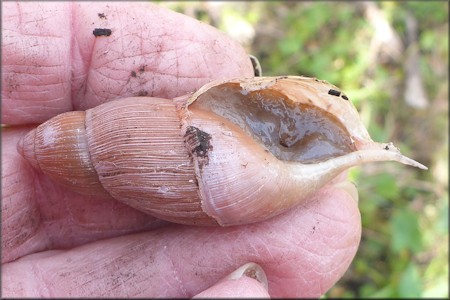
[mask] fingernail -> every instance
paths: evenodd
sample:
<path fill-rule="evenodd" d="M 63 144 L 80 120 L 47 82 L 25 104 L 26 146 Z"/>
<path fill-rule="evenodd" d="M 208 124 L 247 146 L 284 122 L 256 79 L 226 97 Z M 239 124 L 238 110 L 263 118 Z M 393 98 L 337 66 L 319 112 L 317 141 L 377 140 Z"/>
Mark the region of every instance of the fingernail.
<path fill-rule="evenodd" d="M 254 71 L 254 75 L 255 77 L 259 77 L 262 76 L 262 70 L 261 65 L 258 59 L 253 55 L 249 55 L 249 57 L 251 61 Z"/>
<path fill-rule="evenodd" d="M 268 292 L 268 281 L 265 273 L 261 266 L 255 263 L 247 263 L 237 269 L 224 278 L 234 280 L 241 278 L 242 276 L 246 276 L 254 279 L 261 283 Z"/>
<path fill-rule="evenodd" d="M 351 182 L 346 180 L 347 181 L 343 181 L 336 184 L 334 184 L 334 187 L 338 188 L 347 192 L 356 203 L 358 203 L 359 199 L 358 192 L 356 187 L 354 183 Z"/>

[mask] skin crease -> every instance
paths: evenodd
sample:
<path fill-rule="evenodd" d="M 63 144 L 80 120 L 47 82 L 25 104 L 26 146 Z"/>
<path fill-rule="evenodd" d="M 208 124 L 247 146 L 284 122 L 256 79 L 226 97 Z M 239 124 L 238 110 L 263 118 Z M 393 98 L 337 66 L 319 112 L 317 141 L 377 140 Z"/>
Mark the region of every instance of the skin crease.
<path fill-rule="evenodd" d="M 265 296 L 252 287 L 254 280 L 234 280 L 226 284 L 222 282 L 207 291 L 229 273 L 248 262 L 257 262 L 267 274 L 270 297 L 318 297 L 328 290 L 346 271 L 357 250 L 361 232 L 360 216 L 356 202 L 351 196 L 356 191 L 336 187 L 345 179 L 345 173 L 303 204 L 282 215 L 265 222 L 244 226 L 224 228 L 191 227 L 171 224 L 143 214 L 114 200 L 81 196 L 57 186 L 44 175 L 32 169 L 16 151 L 16 143 L 32 126 L 24 125 L 44 121 L 61 112 L 76 109 L 85 109 L 113 99 L 135 95 L 147 91 L 148 95 L 171 98 L 193 91 L 210 79 L 222 77 L 249 77 L 253 73 L 250 61 L 241 47 L 219 32 L 192 19 L 143 3 L 69 3 L 4 2 L 3 6 L 2 83 L 2 123 L 16 126 L 2 129 L 2 295 L 6 297 L 32 296 L 57 297 L 191 297 L 205 290 L 212 297 L 228 297 L 234 283 L 236 290 L 256 291 L 249 297 Z M 109 37 L 93 37 L 93 28 L 111 28 L 114 33 Z M 104 13 L 106 19 L 98 17 L 97 13 Z"/>

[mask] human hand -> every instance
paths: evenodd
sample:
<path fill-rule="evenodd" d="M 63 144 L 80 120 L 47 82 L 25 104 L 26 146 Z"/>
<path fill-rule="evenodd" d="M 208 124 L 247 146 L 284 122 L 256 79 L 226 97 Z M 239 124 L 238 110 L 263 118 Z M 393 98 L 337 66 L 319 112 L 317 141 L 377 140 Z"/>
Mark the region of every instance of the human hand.
<path fill-rule="evenodd" d="M 2 87 L 2 122 L 13 126 L 2 129 L 2 281 L 2 296 L 87 297 L 191 297 L 203 291 L 202 296 L 217 297 L 226 296 L 318 297 L 329 289 L 345 272 L 354 256 L 359 243 L 361 227 L 355 188 L 341 176 L 303 204 L 288 212 L 265 222 L 237 227 L 219 228 L 193 227 L 170 224 L 139 212 L 112 199 L 81 196 L 56 185 L 44 175 L 32 169 L 17 152 L 16 143 L 32 126 L 27 124 L 40 123 L 64 111 L 85 109 L 113 99 L 139 95 L 172 98 L 195 90 L 211 79 L 229 77 L 251 77 L 253 72 L 250 61 L 242 49 L 221 33 L 190 18 L 144 3 L 8 3 L 3 4 Z M 218 281 L 247 262 L 257 262 L 266 273 L 269 288 L 267 293 L 258 281 L 248 277 Z M 93 37 L 94 28 L 109 28 L 113 32 L 110 36 Z M 258 276 L 259 280 L 264 283 L 264 276 Z"/>

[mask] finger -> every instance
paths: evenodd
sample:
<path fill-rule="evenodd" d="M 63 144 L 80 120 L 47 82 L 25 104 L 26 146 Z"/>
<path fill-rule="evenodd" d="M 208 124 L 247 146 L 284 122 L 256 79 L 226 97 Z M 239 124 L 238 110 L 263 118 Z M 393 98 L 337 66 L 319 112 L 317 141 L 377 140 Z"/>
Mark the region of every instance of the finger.
<path fill-rule="evenodd" d="M 214 28 L 187 17 L 149 3 L 66 2 L 62 3 L 52 2 L 6 2 L 3 9 L 2 78 L 2 123 L 7 124 L 40 123 L 59 113 L 73 109 L 82 110 L 116 98 L 127 96 L 150 96 L 171 98 L 194 91 L 211 79 L 234 77 L 253 77 L 253 71 L 251 61 L 241 46 Z M 96 36 L 92 33 L 97 28 L 111 30 L 111 34 Z"/>
<path fill-rule="evenodd" d="M 265 273 L 259 265 L 253 263 L 249 263 L 242 266 L 211 287 L 193 297 L 194 298 L 271 298 L 267 291 L 268 287 L 267 279 Z"/>
<path fill-rule="evenodd" d="M 68 248 L 96 240 L 150 229 L 162 226 L 167 223 L 137 211 L 110 198 L 102 198 L 86 197 L 67 191 L 56 185 L 44 175 L 33 170 L 29 164 L 17 153 L 16 146 L 18 139 L 28 131 L 30 127 L 21 127 L 19 128 L 2 128 L 2 206 L 1 210 L 2 220 L 2 262 L 8 262 L 28 254 L 48 249 L 59 248 Z"/>
<path fill-rule="evenodd" d="M 239 227 L 217 228 L 176 226 L 163 228 L 150 232 L 104 240 L 45 257 L 43 253 L 35 254 L 15 262 L 4 265 L 2 269 L 3 291 L 5 296 L 30 296 L 123 297 L 191 297 L 206 289 L 243 264 L 252 261 L 260 265 L 267 275 L 270 296 L 275 297 L 318 298 L 325 292 L 343 275 L 353 258 L 358 247 L 361 231 L 360 217 L 356 202 L 347 191 L 330 186 L 323 189 L 307 203 L 268 221 Z"/>

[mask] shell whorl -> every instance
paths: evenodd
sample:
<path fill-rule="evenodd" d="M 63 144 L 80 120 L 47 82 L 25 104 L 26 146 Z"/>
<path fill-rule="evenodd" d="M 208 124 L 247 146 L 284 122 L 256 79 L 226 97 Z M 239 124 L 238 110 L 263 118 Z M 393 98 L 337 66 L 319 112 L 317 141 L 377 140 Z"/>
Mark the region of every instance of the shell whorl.
<path fill-rule="evenodd" d="M 201 210 L 201 202 L 199 198 L 198 187 L 192 160 L 186 148 L 185 140 L 180 131 L 181 124 L 175 106 L 170 100 L 155 98 L 127 98 L 129 104 L 124 106 L 122 101 L 114 101 L 86 112 L 86 125 L 91 158 L 103 187 L 115 198 L 139 209 L 166 220 L 201 225 L 216 223 Z"/>
<path fill-rule="evenodd" d="M 97 195 L 107 195 L 107 193 L 102 187 L 100 183 L 94 167 L 91 162 L 85 126 L 85 111 L 75 111 L 62 114 L 55 117 L 31 131 L 21 140 L 18 148 L 22 155 L 37 169 L 41 169 L 53 179 L 63 185 L 75 191 L 86 194 Z"/>

